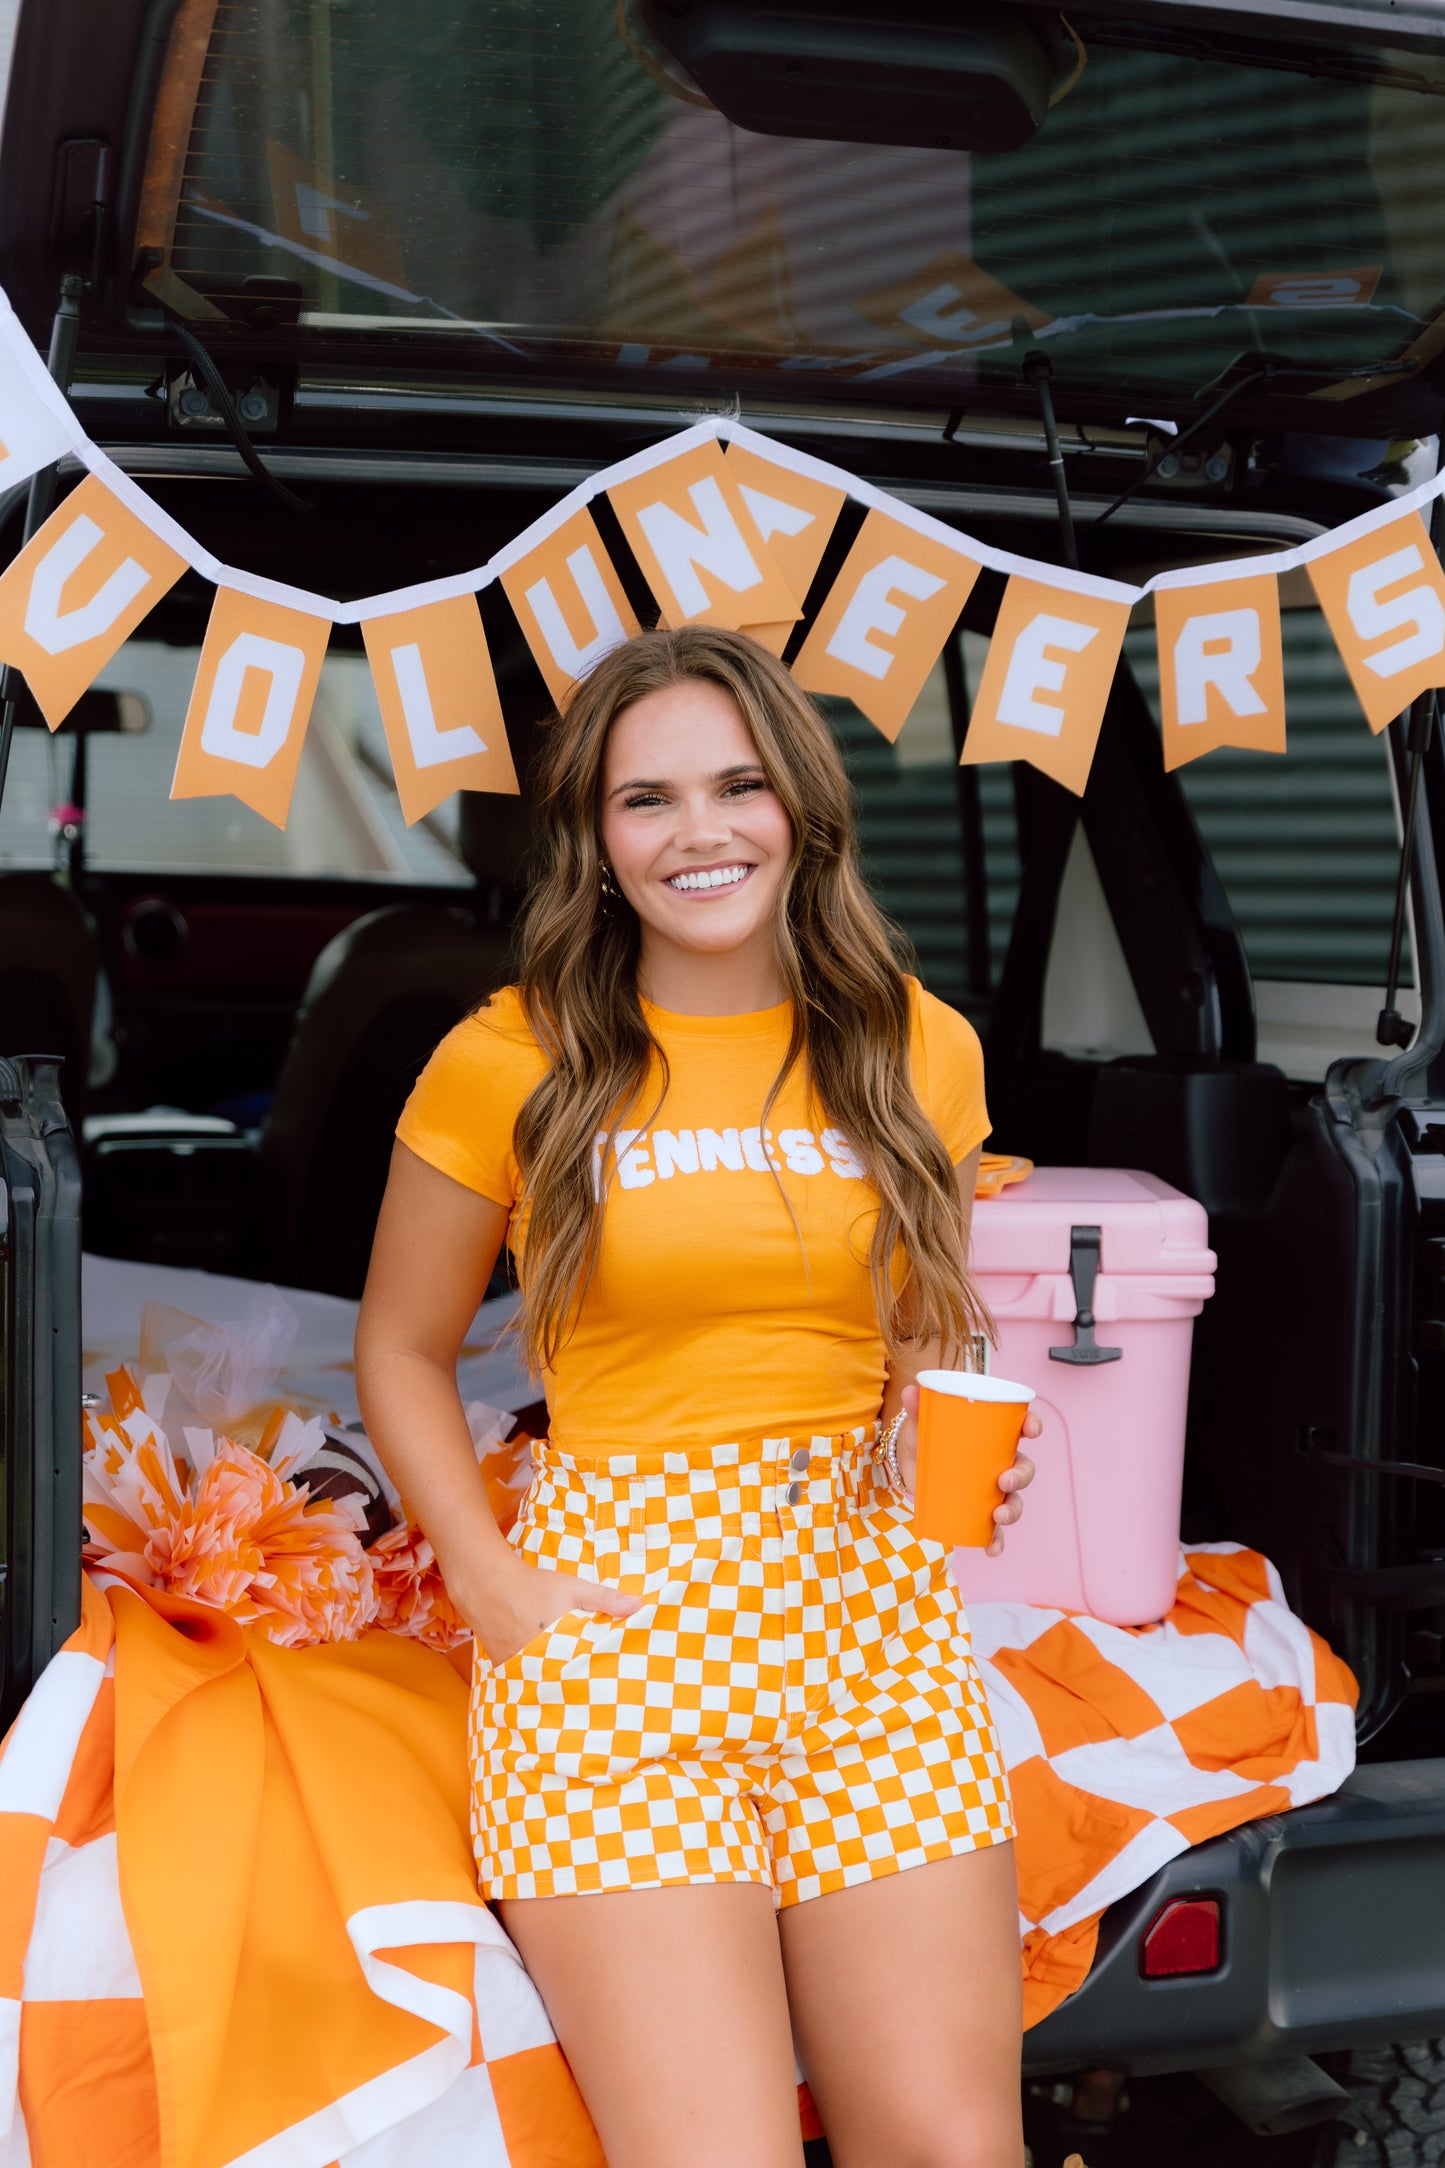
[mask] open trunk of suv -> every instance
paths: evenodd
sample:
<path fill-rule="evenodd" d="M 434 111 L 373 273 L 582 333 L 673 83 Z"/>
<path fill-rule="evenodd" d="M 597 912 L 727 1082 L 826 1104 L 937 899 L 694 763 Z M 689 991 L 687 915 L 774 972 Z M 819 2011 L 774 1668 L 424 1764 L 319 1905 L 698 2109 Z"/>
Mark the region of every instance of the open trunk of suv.
<path fill-rule="evenodd" d="M 80 318 L 71 396 L 92 437 L 224 562 L 349 597 L 475 566 L 580 479 L 702 412 L 730 410 L 998 546 L 1045 558 L 1064 550 L 1030 355 L 1047 355 L 1083 564 L 1121 577 L 1299 542 L 1429 476 L 1437 458 L 1444 19 L 1344 7 L 1024 9 L 1009 91 L 1041 108 L 1031 137 L 1000 149 L 928 132 L 906 82 L 861 120 L 818 10 L 791 10 L 799 132 L 756 133 L 728 111 L 759 62 L 758 9 L 721 8 L 710 45 L 685 7 L 430 0 L 409 11 L 306 0 L 120 0 L 99 19 L 79 0 L 22 6 L 0 160 L 0 280 L 42 347 L 66 274 Z M 1145 1167 L 1205 1203 L 1220 1276 L 1195 1333 L 1184 1534 L 1257 1546 L 1279 1566 L 1291 1604 L 1355 1669 L 1367 1780 L 1330 1828 L 1408 1816 L 1422 1935 L 1445 1898 L 1444 1730 L 1445 1504 L 1438 1481 L 1445 1396 L 1445 752 L 1426 751 L 1405 947 L 1408 1050 L 1375 1042 L 1395 901 L 1408 756 L 1405 720 L 1370 738 L 1302 574 L 1284 581 L 1290 754 L 1222 754 L 1163 773 L 1151 626 L 1136 612 L 1082 801 L 1030 770 L 956 765 L 1003 581 L 987 572 L 895 747 L 843 702 L 828 711 L 855 776 L 869 877 L 916 947 L 923 981 L 984 1031 L 997 1146 L 1044 1162 Z M 64 1093 L 85 1147 L 87 1244 L 101 1253 L 357 1293 L 399 1103 L 458 1002 L 417 988 L 347 1013 L 344 1061 L 317 1056 L 318 957 L 381 908 L 412 906 L 420 946 L 446 921 L 503 955 L 528 848 L 527 764 L 546 690 L 496 588 L 480 598 L 524 795 L 460 800 L 408 831 L 391 792 L 359 634 L 337 628 L 286 834 L 233 803 L 164 800 L 210 591 L 188 572 L 101 678 L 113 727 L 42 732 L 23 692 L 0 828 L 0 870 L 62 868 L 77 907 L 66 924 L 0 916 L 0 1052 L 68 1051 Z M 1296 1936 L 1281 1997 L 1257 2007 L 1241 1957 L 1200 2061 L 1275 2043 L 1390 2039 L 1394 1978 L 1364 1916 L 1340 1976 L 1365 1978 L 1355 2019 L 1308 1999 L 1314 1944 Z M 1156 1997 L 1144 2040 L 1130 1953 L 1160 1894 L 1150 1886 L 1106 1947 L 1115 2016 L 1049 2021 L 1040 2066 L 1114 2052 L 1127 2067 L 1178 2067 L 1172 2009 Z M 210 351 L 270 471 L 304 502 L 289 509 L 247 475 L 180 327 Z M 7 1709 L 29 1681 L 14 1481 L 7 1525 Z M 1169 1887 L 1224 1886 L 1239 1864 L 1226 1839 Z M 1319 1837 L 1295 1910 L 1328 1902 Z M 79 837 L 56 843 L 46 822 L 61 801 L 85 808 Z M 22 539 L 23 493 L 0 507 L 7 559 Z M 608 529 L 640 615 L 652 603 Z M 921 37 L 951 11 L 915 7 Z"/>

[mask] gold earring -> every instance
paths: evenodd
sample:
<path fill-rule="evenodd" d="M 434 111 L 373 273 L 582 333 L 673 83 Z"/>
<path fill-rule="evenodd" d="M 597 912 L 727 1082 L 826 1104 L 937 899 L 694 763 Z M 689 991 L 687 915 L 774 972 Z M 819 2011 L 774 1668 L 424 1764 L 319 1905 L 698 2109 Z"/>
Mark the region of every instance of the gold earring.
<path fill-rule="evenodd" d="M 615 882 L 611 867 L 604 860 L 600 867 L 600 892 L 604 906 L 609 906 L 619 900 L 620 892 Z"/>

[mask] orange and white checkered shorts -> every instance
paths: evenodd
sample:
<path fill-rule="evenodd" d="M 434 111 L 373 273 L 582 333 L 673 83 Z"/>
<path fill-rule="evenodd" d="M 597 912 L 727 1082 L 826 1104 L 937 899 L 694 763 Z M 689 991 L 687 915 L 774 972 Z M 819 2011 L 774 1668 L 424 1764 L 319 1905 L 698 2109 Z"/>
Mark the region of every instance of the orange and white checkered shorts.
<path fill-rule="evenodd" d="M 536 1565 L 591 1577 L 642 1596 L 642 1607 L 627 1620 L 573 1610 L 501 1664 L 477 1656 L 471 1704 L 474 1847 L 484 1896 L 513 1899 L 687 1883 L 764 1882 L 782 1906 L 929 1861 L 1004 1841 L 1014 1835 L 1005 1772 L 944 1548 L 914 1535 L 908 1507 L 887 1488 L 867 1431 L 587 1458 L 534 1446 L 535 1477 L 510 1538 Z"/>

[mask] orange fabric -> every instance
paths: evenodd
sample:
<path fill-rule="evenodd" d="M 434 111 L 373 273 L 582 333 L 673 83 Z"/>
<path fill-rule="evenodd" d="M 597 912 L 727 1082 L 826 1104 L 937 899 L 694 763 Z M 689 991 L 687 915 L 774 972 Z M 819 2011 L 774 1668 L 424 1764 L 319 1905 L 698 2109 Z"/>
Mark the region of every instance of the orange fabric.
<path fill-rule="evenodd" d="M 557 1370 L 545 1379 L 553 1444 L 570 1451 L 604 1452 L 677 1441 L 848 1429 L 877 1415 L 886 1367 L 866 1259 L 877 1202 L 845 1137 L 813 1103 L 804 1078 L 789 1078 L 760 1130 L 765 1101 L 785 1055 L 791 1023 L 787 1004 L 744 1017 L 683 1017 L 645 1004 L 647 1019 L 670 1067 L 664 1098 L 657 1078 L 598 1163 L 608 1187 L 601 1256 Z M 512 988 L 458 1026 L 437 1049 L 404 1110 L 396 1134 L 419 1157 L 510 1211 L 513 1247 L 525 1238 L 512 1136 L 517 1113 L 547 1066 Z M 914 984 L 912 1050 L 913 1087 L 956 1164 L 988 1134 L 981 1048 L 971 1025 Z"/>
<path fill-rule="evenodd" d="M 27 2002 L 22 2016 L 20 2096 L 33 2168 L 155 2168 L 161 2157 L 158 2106 L 145 2008 L 139 1999 Z"/>

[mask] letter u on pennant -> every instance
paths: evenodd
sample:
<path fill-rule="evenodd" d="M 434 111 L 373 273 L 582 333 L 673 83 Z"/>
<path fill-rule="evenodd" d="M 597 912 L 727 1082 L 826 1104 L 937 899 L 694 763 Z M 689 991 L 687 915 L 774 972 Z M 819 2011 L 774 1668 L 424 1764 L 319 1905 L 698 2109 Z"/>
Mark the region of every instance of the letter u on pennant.
<path fill-rule="evenodd" d="M 279 828 L 285 827 L 301 751 L 330 632 L 330 621 L 221 587 L 217 592 L 199 662 L 170 794 L 172 800 L 232 794 Z"/>
<path fill-rule="evenodd" d="M 870 511 L 791 669 L 804 690 L 850 698 L 890 742 L 895 741 L 964 605 L 981 569 L 975 560 L 877 510 Z"/>
<path fill-rule="evenodd" d="M 609 649 L 637 633 L 640 628 L 616 574 L 591 513 L 584 507 L 501 574 L 501 583 L 553 700 L 561 707 L 574 686 Z"/>
<path fill-rule="evenodd" d="M 663 623 L 672 628 L 693 621 L 740 629 L 747 625 L 795 623 L 800 609 L 780 565 L 765 542 L 716 441 L 661 463 L 607 491 L 630 545 L 658 603 Z"/>
<path fill-rule="evenodd" d="M 57 729 L 94 678 L 186 568 L 185 563 L 98 479 L 88 475 L 0 577 L 0 660 L 20 668 L 51 730 Z"/>
<path fill-rule="evenodd" d="M 458 789 L 516 794 L 519 789 L 476 597 L 468 594 L 362 622 L 362 633 L 371 666 L 404 818 L 412 825 Z"/>
<path fill-rule="evenodd" d="M 1424 690 L 1445 685 L 1445 579 L 1421 516 L 1411 512 L 1335 549 L 1325 551 L 1307 563 L 1309 575 L 1371 730 L 1379 733 Z"/>
<path fill-rule="evenodd" d="M 1015 576 L 1011 578 L 999 611 L 961 759 L 962 765 L 1023 759 L 1080 796 L 1084 792 L 1130 610 L 1129 603 Z"/>

